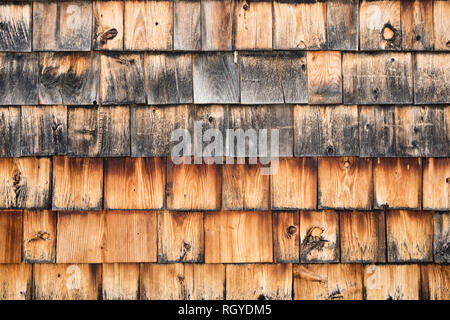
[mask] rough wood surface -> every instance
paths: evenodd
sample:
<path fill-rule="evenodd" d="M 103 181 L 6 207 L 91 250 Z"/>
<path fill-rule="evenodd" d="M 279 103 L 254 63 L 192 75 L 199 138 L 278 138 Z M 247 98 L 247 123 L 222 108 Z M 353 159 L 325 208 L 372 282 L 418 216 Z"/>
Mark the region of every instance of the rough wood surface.
<path fill-rule="evenodd" d="M 433 4 L 432 0 L 409 0 L 407 1 L 402 1 L 401 6 L 402 41 L 402 46 L 403 50 L 433 50 L 434 37 L 433 30 Z"/>
<path fill-rule="evenodd" d="M 18 263 L 22 262 L 22 250 L 23 226 L 22 211 L 2 211 L 0 215 L 0 263 Z"/>
<path fill-rule="evenodd" d="M 299 215 L 297 211 L 291 212 L 281 212 L 275 211 L 273 214 L 273 230 L 274 252 L 274 263 L 299 263 Z"/>
<path fill-rule="evenodd" d="M 57 228 L 56 213 L 49 210 L 43 210 L 35 211 L 25 210 L 23 214 L 23 256 L 25 263 L 56 263 L 56 244 Z"/>
<path fill-rule="evenodd" d="M 434 234 L 433 245 L 434 261 L 437 263 L 441 263 L 446 264 L 450 263 L 450 212 L 434 212 Z"/>
<path fill-rule="evenodd" d="M 450 21 L 448 17 L 450 13 L 450 2 L 443 0 L 433 0 L 433 14 L 434 36 L 434 49 L 446 51 L 450 50 L 450 36 L 448 31 L 450 27 Z"/>
<path fill-rule="evenodd" d="M 342 103 L 342 90 L 341 57 L 341 52 L 337 51 L 326 51 L 312 52 L 313 51 L 307 53 L 308 87 L 308 102 L 311 104 L 333 104 Z"/>
<path fill-rule="evenodd" d="M 327 2 L 327 18 L 326 23 L 327 27 L 326 31 L 327 35 L 327 41 L 328 49 L 333 50 L 351 50 L 353 51 L 358 50 L 359 38 L 359 0 L 336 0 Z"/>
<path fill-rule="evenodd" d="M 226 156 L 226 130 L 230 124 L 228 119 L 229 115 L 228 106 L 220 105 L 207 105 L 205 106 L 195 105 L 195 121 L 201 121 L 201 126 L 195 125 L 193 134 L 194 144 L 193 152 L 196 157 L 204 156 L 204 161 L 209 157 L 213 156 L 217 159 L 217 163 L 223 162 L 223 157 Z M 222 149 L 216 149 L 215 145 L 224 147 Z M 208 129 L 213 129 L 212 134 L 208 133 Z M 214 144 L 210 146 L 211 141 L 214 140 Z M 214 132 L 222 134 L 220 135 L 215 135 Z M 220 143 L 220 138 L 222 138 L 222 143 Z M 216 144 L 216 136 L 218 140 Z"/>
<path fill-rule="evenodd" d="M 28 264 L 0 264 L 0 283 L 2 284 L 0 288 L 0 300 L 31 300 L 32 282 L 32 265 Z"/>
<path fill-rule="evenodd" d="M 428 300 L 450 300 L 450 267 L 442 265 L 421 265 L 421 299 Z"/>
<path fill-rule="evenodd" d="M 21 107 L 0 107 L 0 157 L 19 157 L 21 152 L 20 147 L 20 137 L 21 115 Z"/>
<path fill-rule="evenodd" d="M 450 53 L 418 53 L 415 55 L 414 74 L 414 79 L 415 83 L 414 88 L 414 96 L 416 104 L 429 104 L 450 103 L 450 100 L 448 92 L 450 91 Z M 450 12 L 450 5 L 449 7 L 449 14 Z"/>
<path fill-rule="evenodd" d="M 0 6 L 0 51 L 31 51 L 32 17 L 32 7 L 31 3 L 2 3 Z"/>
<path fill-rule="evenodd" d="M 102 300 L 139 300 L 139 264 L 121 263 L 116 263 L 114 264 L 102 264 Z"/>
<path fill-rule="evenodd" d="M 232 36 L 233 12 L 234 0 L 201 0 L 201 26 L 202 50 L 206 51 L 227 50 L 231 50 L 232 46 Z"/>
<path fill-rule="evenodd" d="M 94 18 L 93 23 L 93 42 L 92 46 L 94 50 L 122 50 L 123 46 L 124 32 L 123 34 L 124 23 L 123 25 L 124 19 L 123 15 L 124 13 L 124 6 L 123 1 L 95 1 L 93 5 L 93 14 Z"/>
<path fill-rule="evenodd" d="M 204 239 L 203 216 L 203 212 L 180 212 L 162 211 L 158 213 L 158 263 L 172 263 L 177 262 L 190 263 L 195 262 L 200 263 L 204 261 Z"/>
<path fill-rule="evenodd" d="M 202 43 L 201 40 L 201 0 L 174 0 L 174 50 L 201 50 Z"/>
<path fill-rule="evenodd" d="M 425 158 L 423 161 L 423 210 L 450 210 L 450 158 Z"/>

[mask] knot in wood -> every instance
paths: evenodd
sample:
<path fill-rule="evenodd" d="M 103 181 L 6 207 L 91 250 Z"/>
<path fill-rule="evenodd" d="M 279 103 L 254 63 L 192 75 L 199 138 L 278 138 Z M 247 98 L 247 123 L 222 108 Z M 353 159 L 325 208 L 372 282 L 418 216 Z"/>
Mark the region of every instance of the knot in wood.
<path fill-rule="evenodd" d="M 297 227 L 295 226 L 290 226 L 287 228 L 287 232 L 288 236 L 290 236 L 294 235 L 297 231 Z"/>
<path fill-rule="evenodd" d="M 327 151 L 328 154 L 333 154 L 334 150 L 333 146 L 328 146 Z"/>
<path fill-rule="evenodd" d="M 450 177 L 447 177 L 446 179 L 446 183 L 450 184 Z"/>
<path fill-rule="evenodd" d="M 44 231 L 45 232 L 40 232 L 39 234 L 39 238 L 43 240 L 50 240 L 50 236 L 49 233 Z"/>
<path fill-rule="evenodd" d="M 188 243 L 184 242 L 184 247 L 188 252 L 191 248 L 191 245 Z"/>
<path fill-rule="evenodd" d="M 345 160 L 343 165 L 344 165 L 345 168 L 349 168 L 351 164 L 349 160 Z"/>
<path fill-rule="evenodd" d="M 382 32 L 382 36 L 384 40 L 388 40 L 388 41 L 392 40 L 395 36 L 395 29 L 389 24 L 387 24 L 383 27 Z"/>
<path fill-rule="evenodd" d="M 243 5 L 243 8 L 246 12 L 249 8 L 249 5 L 246 1 Z"/>

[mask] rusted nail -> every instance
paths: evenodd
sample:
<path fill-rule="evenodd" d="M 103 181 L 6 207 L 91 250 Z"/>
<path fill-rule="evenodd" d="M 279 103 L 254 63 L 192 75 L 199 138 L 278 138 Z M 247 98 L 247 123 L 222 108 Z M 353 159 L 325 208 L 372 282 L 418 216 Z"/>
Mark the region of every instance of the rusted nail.
<path fill-rule="evenodd" d="M 287 229 L 287 231 L 288 235 L 292 236 L 293 235 L 297 232 L 297 227 L 295 226 L 289 226 Z"/>

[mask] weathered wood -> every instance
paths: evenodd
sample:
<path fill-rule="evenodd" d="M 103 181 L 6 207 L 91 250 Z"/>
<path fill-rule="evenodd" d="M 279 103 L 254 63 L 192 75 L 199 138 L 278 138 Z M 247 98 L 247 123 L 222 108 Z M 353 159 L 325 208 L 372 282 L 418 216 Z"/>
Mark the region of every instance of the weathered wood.
<path fill-rule="evenodd" d="M 246 264 L 244 265 L 227 265 L 226 274 L 226 300 L 292 300 L 292 264 Z"/>
<path fill-rule="evenodd" d="M 20 157 L 20 133 L 21 111 L 21 107 L 0 107 L 0 157 Z"/>
<path fill-rule="evenodd" d="M 199 104 L 214 104 L 239 103 L 239 78 L 238 61 L 234 60 L 233 53 L 210 53 L 206 54 L 200 54 L 194 55 L 193 61 L 193 75 L 194 97 L 194 103 Z"/>
<path fill-rule="evenodd" d="M 204 239 L 203 216 L 203 212 L 180 212 L 162 211 L 158 213 L 158 263 L 186 262 L 190 263 L 194 262 L 201 263 L 204 259 Z"/>
<path fill-rule="evenodd" d="M 205 239 L 205 263 L 242 263 L 265 262 L 273 262 L 272 220 L 272 214 L 268 211 L 249 211 L 245 212 L 237 211 L 224 211 L 216 212 L 206 213 L 204 217 Z"/>
<path fill-rule="evenodd" d="M 450 210 L 450 158 L 425 158 L 423 164 L 423 210 Z"/>
<path fill-rule="evenodd" d="M 172 54 L 148 53 L 146 59 L 148 104 L 153 104 L 157 105 L 166 104 L 178 104 L 193 103 L 192 73 L 192 58 L 191 54 Z"/>
<path fill-rule="evenodd" d="M 364 285 L 365 299 L 370 300 L 419 300 L 420 282 L 420 269 L 418 265 L 368 265 L 364 267 Z"/>
<path fill-rule="evenodd" d="M 103 190 L 103 162 L 101 158 L 71 158 L 60 156 L 53 157 L 53 193 L 52 206 L 53 210 L 98 210 L 102 208 Z"/>
<path fill-rule="evenodd" d="M 296 212 L 273 212 L 273 229 L 274 251 L 274 263 L 299 263 L 299 214 Z"/>
<path fill-rule="evenodd" d="M 107 263 L 112 262 L 124 262 L 128 263 L 139 262 L 157 262 L 157 218 L 155 212 L 137 211 L 107 211 L 104 216 L 105 220 L 105 233 L 101 248 L 102 252 L 103 261 Z M 101 235 L 101 226 L 97 232 Z"/>
<path fill-rule="evenodd" d="M 22 106 L 21 111 L 20 147 L 22 156 L 42 156 L 63 154 L 67 153 L 67 106 Z"/>
<path fill-rule="evenodd" d="M 299 105 L 294 107 L 294 156 L 355 156 L 359 155 L 359 141 L 358 106 L 301 106 Z"/>
<path fill-rule="evenodd" d="M 402 39 L 401 12 L 401 0 L 383 1 L 362 0 L 360 7 L 360 48 L 363 50 L 401 50 Z"/>
<path fill-rule="evenodd" d="M 326 45 L 326 3 L 323 1 L 301 1 L 297 2 L 291 1 L 277 1 L 273 1 L 273 45 L 274 49 L 289 49 L 312 50 L 323 49 Z"/>
<path fill-rule="evenodd" d="M 168 158 L 167 166 L 166 201 L 167 210 L 216 210 L 220 209 L 221 187 L 221 166 L 214 164 L 175 164 Z"/>
<path fill-rule="evenodd" d="M 339 218 L 336 211 L 326 210 L 321 211 L 300 211 L 300 261 L 303 263 L 328 263 L 339 262 Z"/>
<path fill-rule="evenodd" d="M 31 13 L 32 9 L 31 3 L 22 3 L 4 3 L 0 4 L 0 51 L 31 51 L 31 41 L 32 19 Z"/>
<path fill-rule="evenodd" d="M 448 31 L 450 27 L 450 20 L 448 19 L 450 12 L 450 3 L 445 0 L 433 0 L 433 14 L 434 36 L 434 50 L 450 50 L 450 37 Z"/>
<path fill-rule="evenodd" d="M 174 0 L 174 50 L 201 50 L 202 43 L 201 40 L 201 0 Z"/>
<path fill-rule="evenodd" d="M 195 106 L 195 120 L 201 122 L 201 126 L 194 126 L 194 130 L 193 134 L 194 140 L 194 155 L 198 157 L 203 156 L 205 160 L 211 157 L 215 157 L 216 163 L 223 163 L 223 157 L 226 156 L 226 129 L 228 128 L 229 122 L 228 118 L 229 116 L 228 106 L 220 105 L 209 105 L 205 106 Z M 218 146 L 222 146 L 223 149 L 215 149 L 216 144 Z M 220 143 L 220 139 L 222 139 L 222 143 Z M 212 128 L 212 131 L 207 131 Z"/>
<path fill-rule="evenodd" d="M 344 104 L 411 104 L 413 100 L 413 86 L 412 53 L 399 53 L 392 52 L 388 53 L 343 53 L 342 71 L 344 78 L 343 82 Z"/>
<path fill-rule="evenodd" d="M 278 52 L 278 58 L 276 61 L 276 69 L 281 78 L 281 82 L 283 91 L 284 103 L 307 103 L 308 99 L 307 90 L 307 58 L 305 53 L 300 51 L 297 52 L 293 51 Z"/>
<path fill-rule="evenodd" d="M 367 210 L 371 209 L 372 203 L 373 188 L 372 165 L 372 160 L 368 158 L 351 157 L 334 158 L 318 158 L 318 204 L 319 208 L 350 209 L 356 209 Z"/>
<path fill-rule="evenodd" d="M 327 36 L 327 45 L 329 50 L 350 50 L 354 51 L 358 50 L 359 32 L 359 0 L 336 0 L 327 2 L 327 18 L 326 22 L 327 28 L 326 32 Z"/>
<path fill-rule="evenodd" d="M 0 215 L 0 263 L 18 263 L 22 262 L 22 244 L 23 232 L 22 211 L 2 211 Z"/>
<path fill-rule="evenodd" d="M 225 280 L 226 266 L 222 264 L 193 264 L 194 282 L 194 287 L 191 296 L 192 300 L 221 300 L 225 299 Z"/>
<path fill-rule="evenodd" d="M 238 50 L 245 49 L 251 50 L 260 49 L 272 49 L 272 1 L 266 0 L 261 1 L 241 0 L 236 0 L 234 6 L 233 48 Z"/>
<path fill-rule="evenodd" d="M 99 80 L 98 57 L 96 53 L 90 52 L 86 53 L 40 53 L 39 66 L 39 104 L 83 104 L 87 105 L 92 104 L 96 105 L 99 98 Z"/>
<path fill-rule="evenodd" d="M 124 18 L 123 16 L 124 12 L 124 6 L 123 1 L 95 1 L 93 4 L 93 14 L 94 18 L 93 23 L 93 42 L 92 46 L 94 50 L 123 50 L 123 42 L 124 36 L 123 32 L 124 24 L 123 26 Z"/>
<path fill-rule="evenodd" d="M 92 156 L 90 157 L 102 156 L 113 157 L 130 155 L 130 112 L 128 106 L 107 106 L 93 107 L 77 106 L 75 107 L 69 107 L 68 118 L 68 124 L 69 132 L 68 139 L 69 143 L 68 150 L 69 156 L 80 157 Z"/>
<path fill-rule="evenodd" d="M 421 167 L 421 158 L 379 158 L 373 160 L 374 201 L 373 205 L 374 209 L 381 209 L 385 208 L 396 209 L 416 209 L 420 208 Z"/>
<path fill-rule="evenodd" d="M 0 92 L 3 92 L 0 96 L 0 105 L 36 105 L 38 102 L 38 59 L 36 53 L 0 53 Z"/>
<path fill-rule="evenodd" d="M 50 207 L 50 198 L 51 160 L 48 158 L 27 157 L 29 158 L 6 158 L 0 159 L 0 184 L 2 188 L 0 194 L 0 208 L 7 209 L 46 209 Z"/>
<path fill-rule="evenodd" d="M 102 300 L 139 300 L 139 264 L 122 263 L 120 264 L 117 263 L 113 264 L 102 264 Z"/>
<path fill-rule="evenodd" d="M 89 51 L 91 48 L 92 24 L 92 2 L 88 1 L 64 1 L 62 2 L 33 2 L 33 13 L 34 17 L 33 32 L 33 49 L 39 51 L 51 51 L 55 50 L 62 51 Z"/>
<path fill-rule="evenodd" d="M 303 158 L 291 158 L 279 159 L 278 168 L 270 178 L 270 185 L 271 205 L 272 209 L 278 210 L 301 209 L 316 209 L 317 205 L 317 159 L 301 157 Z"/>
<path fill-rule="evenodd" d="M 232 36 L 233 12 L 234 0 L 201 0 L 201 27 L 202 51 L 231 50 L 232 48 Z"/>
<path fill-rule="evenodd" d="M 33 282 L 33 299 L 40 300 L 98 300 L 101 296 L 101 283 L 102 279 L 101 270 L 101 265 L 93 264 L 34 264 Z"/>
<path fill-rule="evenodd" d="M 406 1 L 402 1 L 401 6 L 402 41 L 402 46 L 403 50 L 433 50 L 434 35 L 433 32 L 433 4 L 432 0 L 426 0 L 422 1 L 414 0 L 410 0 Z"/>
<path fill-rule="evenodd" d="M 56 217 L 56 213 L 52 211 L 48 210 L 33 211 L 25 210 L 23 216 L 23 254 L 25 263 L 56 263 L 56 238 L 57 234 Z"/>
<path fill-rule="evenodd" d="M 173 1 L 159 0 L 137 1 L 134 0 L 130 1 L 125 1 L 124 20 L 124 46 L 125 50 L 171 50 L 173 46 Z"/>
<path fill-rule="evenodd" d="M 450 292 L 449 288 L 450 284 L 450 267 L 446 265 L 420 265 L 421 273 L 421 299 L 428 300 L 450 300 Z"/>
<path fill-rule="evenodd" d="M 308 87 L 308 102 L 311 104 L 333 104 L 342 103 L 342 85 L 341 62 L 341 52 L 337 51 L 328 51 L 312 52 L 313 51 L 307 53 Z"/>
<path fill-rule="evenodd" d="M 433 215 L 431 212 L 417 211 L 387 211 L 386 216 L 387 253 L 388 262 L 433 262 Z"/>
<path fill-rule="evenodd" d="M 416 104 L 425 104 L 450 103 L 450 98 L 448 93 L 450 90 L 450 53 L 417 53 L 415 57 L 414 70 L 414 96 Z M 449 7 L 449 14 L 450 12 L 450 5 Z"/>
<path fill-rule="evenodd" d="M 339 229 L 340 233 L 341 259 L 341 263 L 377 263 L 386 262 L 386 251 L 385 216 L 384 212 L 368 212 L 355 211 L 351 212 L 341 212 L 339 221 L 340 225 Z"/>
<path fill-rule="evenodd" d="M 434 240 L 433 238 L 434 261 L 437 263 L 443 263 L 448 264 L 450 261 L 450 212 L 434 212 Z"/>
<path fill-rule="evenodd" d="M 2 285 L 0 288 L 0 300 L 31 300 L 32 282 L 32 265 L 24 264 L 0 264 L 0 282 Z"/>
<path fill-rule="evenodd" d="M 102 104 L 134 104 L 145 103 L 145 71 L 143 54 L 113 53 L 103 53 L 101 56 L 101 73 L 100 80 Z"/>
<path fill-rule="evenodd" d="M 131 154 L 135 157 L 156 157 L 171 156 L 175 146 L 181 143 L 181 137 L 176 135 L 174 131 L 177 129 L 183 129 L 187 130 L 191 136 L 182 136 L 184 142 L 191 142 L 190 140 L 184 141 L 184 139 L 192 138 L 192 132 L 194 116 L 194 111 L 192 106 L 186 105 L 178 105 L 176 106 L 159 107 L 135 106 L 131 106 Z M 186 153 L 180 156 L 191 156 L 193 149 L 189 150 L 182 150 Z"/>
<path fill-rule="evenodd" d="M 222 167 L 222 198 L 223 208 L 226 210 L 267 210 L 269 206 L 269 176 L 261 173 L 262 166 L 259 164 L 224 164 Z"/>
<path fill-rule="evenodd" d="M 109 158 L 104 160 L 105 172 L 104 176 L 105 180 L 104 189 L 104 205 L 105 209 L 162 209 L 164 205 L 165 175 L 165 171 L 166 163 L 164 158 L 130 158 Z"/>
<path fill-rule="evenodd" d="M 396 155 L 395 136 L 395 106 L 361 106 L 359 109 L 359 128 L 360 150 L 360 157 L 393 157 Z"/>

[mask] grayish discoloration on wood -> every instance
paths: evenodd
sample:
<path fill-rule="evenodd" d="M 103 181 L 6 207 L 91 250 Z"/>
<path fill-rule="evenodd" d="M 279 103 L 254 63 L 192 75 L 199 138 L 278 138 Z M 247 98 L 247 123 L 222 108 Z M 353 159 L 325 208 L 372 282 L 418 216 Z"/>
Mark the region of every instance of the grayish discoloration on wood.
<path fill-rule="evenodd" d="M 415 55 L 414 72 L 414 95 L 416 104 L 427 104 L 450 103 L 450 53 L 419 53 Z"/>
<path fill-rule="evenodd" d="M 327 41 L 328 49 L 337 50 L 350 50 L 354 51 L 358 50 L 358 34 L 359 27 L 358 22 L 359 22 L 358 18 L 359 0 L 339 0 L 335 1 L 327 1 Z"/>
<path fill-rule="evenodd" d="M 446 264 L 450 263 L 450 212 L 434 212 L 434 241 L 433 245 L 434 253 L 434 259 L 436 263 L 442 263 Z"/>
<path fill-rule="evenodd" d="M 201 142 L 199 136 L 200 128 L 196 130 L 194 129 L 194 155 L 199 156 L 205 154 L 214 156 L 221 160 L 224 155 L 225 157 L 226 138 L 226 130 L 228 126 L 228 118 L 229 114 L 228 110 L 228 106 L 218 105 L 211 106 L 196 106 L 196 121 L 201 121 L 201 130 L 203 139 Z M 216 152 L 215 149 L 210 155 L 208 146 L 216 137 L 212 138 L 206 134 L 205 134 L 208 129 L 216 129 L 221 134 L 222 140 L 223 152 Z M 200 144 L 202 147 L 200 150 Z"/>
<path fill-rule="evenodd" d="M 31 3 L 2 3 L 0 6 L 0 51 L 31 51 L 31 31 L 32 27 L 31 10 Z"/>
<path fill-rule="evenodd" d="M 308 99 L 307 88 L 307 62 L 306 55 L 302 52 L 280 52 L 276 61 L 276 71 L 281 78 L 281 83 L 283 91 L 285 103 L 307 103 Z"/>
<path fill-rule="evenodd" d="M 21 112 L 20 107 L 0 107 L 0 157 L 20 157 L 20 130 Z"/>
<path fill-rule="evenodd" d="M 174 0 L 174 50 L 201 50 L 202 43 L 201 42 L 201 0 Z"/>
<path fill-rule="evenodd" d="M 403 50 L 433 50 L 433 4 L 432 0 L 409 0 L 407 1 L 402 1 L 401 8 L 402 39 L 402 46 Z"/>

